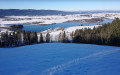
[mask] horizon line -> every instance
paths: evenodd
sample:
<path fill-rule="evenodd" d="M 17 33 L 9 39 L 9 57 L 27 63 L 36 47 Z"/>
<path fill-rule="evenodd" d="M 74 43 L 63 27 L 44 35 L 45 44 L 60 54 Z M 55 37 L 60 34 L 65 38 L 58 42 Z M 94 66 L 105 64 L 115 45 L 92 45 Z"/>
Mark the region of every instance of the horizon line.
<path fill-rule="evenodd" d="M 13 9 L 14 11 L 14 9 L 18 10 L 16 9 L 21 10 L 51 10 L 64 11 L 120 11 L 120 9 L 92 9 L 86 10 L 88 9 L 82 10 L 84 9 L 80 10 L 82 9 L 76 10 L 63 10 L 51 9 L 39 9 L 27 8 L 21 9 L 23 8 L 0 8 L 1 11 L 1 9 L 4 10 L 8 10 Z"/>

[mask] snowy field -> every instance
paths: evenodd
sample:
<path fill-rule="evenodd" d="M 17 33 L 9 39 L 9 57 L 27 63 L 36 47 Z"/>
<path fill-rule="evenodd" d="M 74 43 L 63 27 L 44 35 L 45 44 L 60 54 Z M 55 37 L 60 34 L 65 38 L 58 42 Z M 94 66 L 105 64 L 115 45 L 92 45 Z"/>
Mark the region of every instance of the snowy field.
<path fill-rule="evenodd" d="M 41 32 L 43 36 L 43 40 L 46 41 L 46 36 L 48 32 L 50 35 L 50 41 L 54 42 L 58 42 L 60 38 L 60 34 L 63 34 L 65 31 L 66 36 L 68 39 L 69 40 L 73 40 L 71 35 L 73 31 L 74 34 L 76 30 L 84 29 L 86 29 L 84 28 L 89 29 L 87 28 L 92 29 L 95 27 L 96 28 L 100 26 L 103 26 L 101 25 L 94 25 L 90 26 L 74 26 L 62 29 L 60 28 L 62 27 L 60 27 L 53 29 L 49 29 L 44 31 L 38 32 L 38 40 L 40 40 L 40 34 Z"/>
<path fill-rule="evenodd" d="M 74 14 L 62 16 L 63 15 L 53 15 L 39 16 L 6 16 L 6 18 L 0 18 L 0 23 L 1 25 L 10 24 L 31 24 L 42 25 L 46 25 L 59 23 L 68 22 L 66 21 L 81 20 L 88 19 L 97 18 L 112 19 L 116 18 L 116 17 L 120 18 L 120 13 L 92 13 L 94 14 L 91 13 L 89 14 Z M 85 16 L 86 15 L 88 16 Z"/>
<path fill-rule="evenodd" d="M 120 53 L 120 47 L 104 46 L 95 45 L 85 44 L 69 44 L 55 43 L 51 43 L 49 44 L 45 43 L 43 44 L 31 45 L 27 46 L 12 48 L 0 48 L 0 75 L 120 75 Z"/>

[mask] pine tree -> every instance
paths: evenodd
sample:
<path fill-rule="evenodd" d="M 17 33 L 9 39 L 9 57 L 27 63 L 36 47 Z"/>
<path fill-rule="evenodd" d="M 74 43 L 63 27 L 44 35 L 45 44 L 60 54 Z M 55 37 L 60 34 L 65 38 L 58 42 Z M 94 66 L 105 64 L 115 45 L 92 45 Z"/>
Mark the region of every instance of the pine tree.
<path fill-rule="evenodd" d="M 62 41 L 60 42 L 64 43 L 68 43 L 69 41 L 66 35 L 65 30 L 62 35 Z"/>
<path fill-rule="evenodd" d="M 18 30 L 16 34 L 17 36 L 16 40 L 17 38 L 17 45 L 20 46 L 21 44 L 21 39 L 22 41 L 21 36 L 21 30 Z"/>
<path fill-rule="evenodd" d="M 46 35 L 46 43 L 49 43 L 50 41 L 50 34 L 48 32 Z"/>
<path fill-rule="evenodd" d="M 120 22 L 119 18 L 117 18 L 112 22 L 110 30 L 110 33 L 107 39 L 107 43 L 111 45 L 115 45 L 120 46 Z"/>
<path fill-rule="evenodd" d="M 40 43 L 44 43 L 42 33 L 40 33 Z"/>
<path fill-rule="evenodd" d="M 59 35 L 58 42 L 62 43 L 61 42 L 61 31 Z"/>

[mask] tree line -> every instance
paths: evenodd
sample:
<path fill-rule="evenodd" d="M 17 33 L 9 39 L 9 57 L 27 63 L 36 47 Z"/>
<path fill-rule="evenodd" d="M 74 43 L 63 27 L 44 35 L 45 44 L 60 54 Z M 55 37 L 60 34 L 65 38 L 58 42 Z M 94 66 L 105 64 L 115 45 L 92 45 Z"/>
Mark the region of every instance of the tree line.
<path fill-rule="evenodd" d="M 21 30 L 23 29 L 23 25 L 11 25 L 10 28 L 10 30 L 14 31 Z"/>
<path fill-rule="evenodd" d="M 107 45 L 116 46 L 120 46 L 120 22 L 119 18 L 117 18 L 111 23 L 103 24 L 102 26 L 95 28 L 95 27 L 92 29 L 88 29 L 90 28 L 86 29 L 76 30 L 73 37 L 73 43 L 79 43 L 92 44 Z"/>
<path fill-rule="evenodd" d="M 92 29 L 88 28 L 77 30 L 76 31 L 71 33 L 70 35 L 72 38 L 72 44 L 73 43 L 79 43 L 92 44 L 107 45 L 116 46 L 120 46 L 120 22 L 119 18 L 117 18 L 111 23 L 103 24 L 103 25 L 96 28 L 95 27 Z M 1 33 L 0 42 L 0 47 L 15 47 L 27 45 L 42 43 L 47 43 L 54 42 L 51 39 L 49 31 L 48 33 L 47 33 L 45 38 L 43 38 L 43 34 L 41 33 L 40 32 L 40 37 L 38 37 L 38 33 L 37 32 L 25 31 L 17 30 L 17 31 L 10 33 Z M 59 34 L 58 42 L 63 43 L 70 43 L 71 41 L 71 40 L 68 39 L 68 36 L 65 31 Z M 19 27 L 13 26 L 13 28 L 22 28 L 22 26 L 17 26 Z"/>
<path fill-rule="evenodd" d="M 29 45 L 41 43 L 47 43 L 54 42 L 51 40 L 50 33 L 48 33 L 47 32 L 46 37 L 43 37 L 43 35 L 44 34 L 40 33 L 40 37 L 38 37 L 39 33 L 36 32 L 26 31 L 17 30 L 16 32 L 10 32 L 12 33 L 4 32 L 6 33 L 1 33 L 0 42 L 0 47 L 16 47 L 20 46 Z M 67 37 L 65 32 L 59 34 L 59 38 L 58 42 L 65 43 L 69 43 L 69 41 Z M 45 40 L 43 39 L 45 38 Z"/>
<path fill-rule="evenodd" d="M 20 31 L 10 33 L 6 32 L 7 33 L 1 33 L 0 43 L 0 47 L 16 47 L 20 46 L 33 44 L 38 43 L 37 37 L 38 39 L 37 34 L 36 32 L 24 31 L 23 32 L 19 30 Z"/>

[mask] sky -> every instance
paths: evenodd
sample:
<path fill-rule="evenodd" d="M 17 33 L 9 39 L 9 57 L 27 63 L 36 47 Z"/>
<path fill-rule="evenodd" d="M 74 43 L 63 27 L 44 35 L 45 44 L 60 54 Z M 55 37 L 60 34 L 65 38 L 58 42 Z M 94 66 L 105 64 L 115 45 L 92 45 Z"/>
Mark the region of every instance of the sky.
<path fill-rule="evenodd" d="M 120 10 L 120 0 L 0 0 L 0 9 L 42 9 L 49 10 L 47 9 L 52 10 L 57 10 L 72 11 L 87 10 Z"/>

